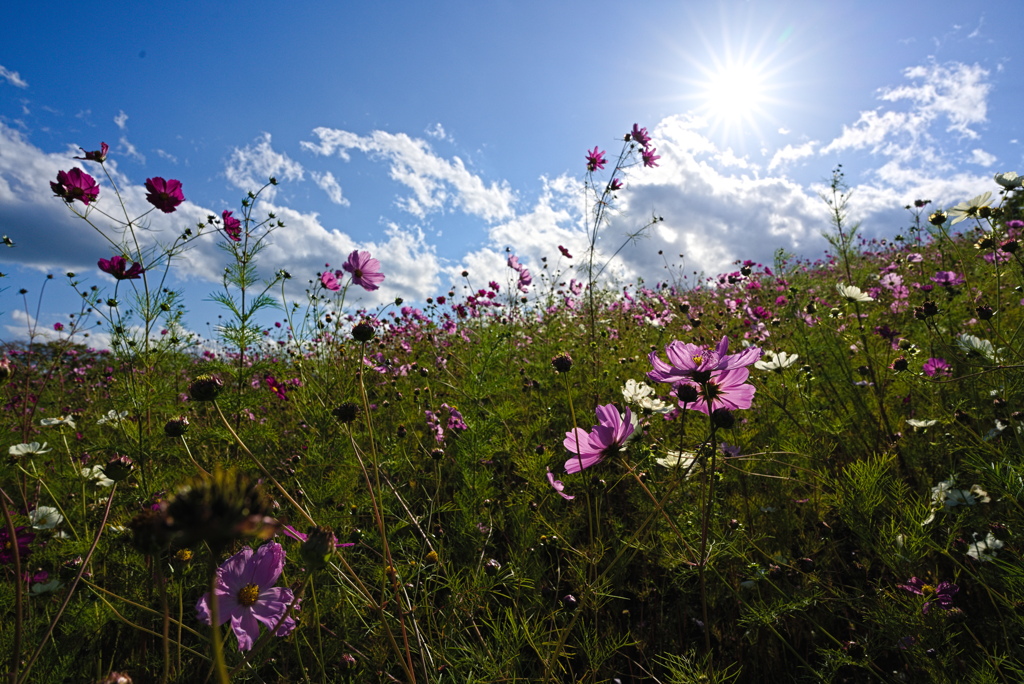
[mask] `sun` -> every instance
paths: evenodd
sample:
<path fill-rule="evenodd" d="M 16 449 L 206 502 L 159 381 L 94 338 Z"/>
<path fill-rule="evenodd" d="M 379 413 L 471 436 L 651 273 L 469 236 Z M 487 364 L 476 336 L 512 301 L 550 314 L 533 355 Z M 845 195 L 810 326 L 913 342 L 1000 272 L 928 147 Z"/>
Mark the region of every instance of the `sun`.
<path fill-rule="evenodd" d="M 770 76 L 764 66 L 751 59 L 743 60 L 730 60 L 703 67 L 702 76 L 696 84 L 697 113 L 706 118 L 713 131 L 717 130 L 727 138 L 744 135 L 751 132 L 760 135 L 760 125 L 770 116 L 767 107 L 770 103 Z"/>

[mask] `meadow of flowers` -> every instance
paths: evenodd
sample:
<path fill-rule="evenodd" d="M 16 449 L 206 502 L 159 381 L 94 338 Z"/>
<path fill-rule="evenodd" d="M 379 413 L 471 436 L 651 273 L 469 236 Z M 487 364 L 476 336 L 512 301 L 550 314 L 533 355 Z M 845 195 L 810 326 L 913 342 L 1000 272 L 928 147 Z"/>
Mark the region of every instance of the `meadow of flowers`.
<path fill-rule="evenodd" d="M 292 274 L 281 263 L 267 280 L 259 257 L 283 222 L 256 214 L 260 189 L 232 209 L 156 241 L 140 230 L 104 165 L 109 148 L 88 152 L 51 184 L 54 195 L 110 243 L 97 262 L 110 288 L 86 289 L 68 274 L 83 303 L 51 340 L 7 344 L 0 366 L 8 455 L 0 475 L 0 666 L 12 684 L 23 682 L 1015 682 L 1024 680 L 1024 581 L 1018 538 L 1024 526 L 1024 343 L 1021 177 L 998 174 L 992 191 L 944 210 L 923 199 L 908 207 L 908 224 L 892 240 L 863 240 L 847 219 L 848 194 L 838 169 L 824 198 L 831 209 L 830 253 L 815 261 L 780 253 L 772 264 L 737 261 L 736 270 L 683 285 L 679 271 L 660 269 L 634 284 L 613 284 L 602 274 L 612 258 L 595 247 L 629 178 L 660 159 L 645 128 L 632 127 L 616 160 L 597 147 L 585 154 L 589 252 L 574 255 L 564 247 L 530 269 L 510 251 L 507 282 L 477 283 L 471 273 L 425 302 L 362 310 L 345 303 L 355 290 L 377 290 L 388 275 L 387 255 L 357 249 L 317 274 Z M 225 256 L 224 286 L 212 295 L 225 311 L 215 347 L 188 334 L 182 297 L 166 284 L 181 254 L 197 239 L 219 241 Z M 151 211 L 173 213 L 186 197 L 178 179 L 145 180 Z M 99 325 L 111 336 L 110 349 L 87 348 L 80 334 Z M 293 277 L 310 281 L 305 301 L 289 301 L 283 284 Z"/>

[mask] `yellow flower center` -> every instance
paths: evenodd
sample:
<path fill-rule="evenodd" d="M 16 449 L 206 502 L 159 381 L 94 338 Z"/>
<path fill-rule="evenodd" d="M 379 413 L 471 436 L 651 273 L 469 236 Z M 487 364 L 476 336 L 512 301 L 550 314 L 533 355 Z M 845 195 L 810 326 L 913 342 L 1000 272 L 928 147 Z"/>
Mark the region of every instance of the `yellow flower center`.
<path fill-rule="evenodd" d="M 254 584 L 247 584 L 238 593 L 237 599 L 240 604 L 244 606 L 252 606 L 256 601 L 259 594 L 259 586 Z"/>
<path fill-rule="evenodd" d="M 694 364 L 699 366 L 703 361 L 703 357 L 701 356 L 694 356 L 693 355 L 692 360 Z"/>
<path fill-rule="evenodd" d="M 936 587 L 932 585 L 924 585 L 921 587 L 922 595 L 925 596 L 930 596 L 936 594 Z"/>

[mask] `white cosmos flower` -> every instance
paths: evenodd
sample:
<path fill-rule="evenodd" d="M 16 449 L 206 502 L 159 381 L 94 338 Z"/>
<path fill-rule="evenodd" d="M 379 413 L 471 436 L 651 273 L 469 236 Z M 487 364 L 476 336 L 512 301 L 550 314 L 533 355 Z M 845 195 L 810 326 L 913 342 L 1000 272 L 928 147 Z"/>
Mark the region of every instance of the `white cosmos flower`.
<path fill-rule="evenodd" d="M 664 414 L 673 411 L 673 406 L 661 400 L 655 396 L 655 390 L 651 387 L 642 382 L 638 382 L 632 379 L 628 379 L 622 389 L 622 393 L 626 401 L 630 403 L 635 404 L 646 410 L 656 413 Z"/>
<path fill-rule="evenodd" d="M 81 470 L 81 475 L 88 480 L 101 487 L 112 487 L 115 481 L 106 477 L 102 464 L 89 467 L 83 467 Z"/>
<path fill-rule="evenodd" d="M 859 287 L 851 285 L 848 286 L 840 283 L 835 287 L 840 295 L 849 302 L 871 302 L 875 301 L 874 299 L 862 291 Z"/>
<path fill-rule="evenodd" d="M 969 355 L 976 355 L 981 356 L 994 363 L 1001 363 L 1001 358 L 996 352 L 991 342 L 966 333 L 961 333 L 957 338 L 957 344 L 963 351 Z"/>
<path fill-rule="evenodd" d="M 776 352 L 766 351 L 763 358 L 755 363 L 754 367 L 760 370 L 769 371 L 780 371 L 794 364 L 799 357 L 797 354 L 789 354 L 785 352 Z"/>
<path fill-rule="evenodd" d="M 642 382 L 638 382 L 633 379 L 627 379 L 625 384 L 622 388 L 622 393 L 625 400 L 630 403 L 639 403 L 640 400 L 654 394 L 654 389 Z"/>
<path fill-rule="evenodd" d="M 48 418 L 39 420 L 42 426 L 68 426 L 73 429 L 77 428 L 72 415 L 64 416 L 63 415 L 56 418 Z"/>
<path fill-rule="evenodd" d="M 28 514 L 30 520 L 34 529 L 39 530 L 47 530 L 52 529 L 62 522 L 64 518 L 56 508 L 47 506 L 39 506 Z"/>
<path fill-rule="evenodd" d="M 939 422 L 936 420 L 929 420 L 907 419 L 906 423 L 916 429 L 922 429 L 934 426 Z"/>
<path fill-rule="evenodd" d="M 1004 542 L 997 539 L 990 530 L 984 539 L 979 541 L 977 538 L 977 533 L 973 533 L 974 540 L 968 544 L 969 549 L 967 555 L 974 558 L 979 561 L 984 562 L 992 560 L 995 556 L 997 551 L 1004 546 Z"/>
<path fill-rule="evenodd" d="M 667 468 L 680 468 L 685 472 L 689 472 L 698 457 L 696 453 L 691 452 L 673 451 L 669 450 L 664 458 L 657 458 L 656 462 L 660 465 Z"/>
<path fill-rule="evenodd" d="M 97 425 L 109 424 L 114 427 L 118 426 L 122 420 L 128 416 L 128 411 L 123 411 L 119 412 L 111 410 L 103 417 L 102 417 L 97 421 Z"/>
<path fill-rule="evenodd" d="M 25 443 L 14 445 L 9 448 L 9 455 L 16 458 L 24 456 L 39 455 L 47 453 L 51 451 L 47 446 L 46 442 L 41 444 L 36 441 L 31 443 Z"/>
<path fill-rule="evenodd" d="M 1024 178 L 1014 172 L 1007 172 L 995 174 L 995 182 L 1006 189 L 1011 189 L 1021 187 L 1022 183 L 1024 183 Z"/>
<path fill-rule="evenodd" d="M 989 205 L 989 201 L 991 197 L 991 192 L 987 191 L 982 194 L 975 197 L 968 201 L 959 203 L 950 210 L 949 215 L 952 219 L 951 226 L 968 218 L 974 217 L 978 217 L 980 209 Z"/>

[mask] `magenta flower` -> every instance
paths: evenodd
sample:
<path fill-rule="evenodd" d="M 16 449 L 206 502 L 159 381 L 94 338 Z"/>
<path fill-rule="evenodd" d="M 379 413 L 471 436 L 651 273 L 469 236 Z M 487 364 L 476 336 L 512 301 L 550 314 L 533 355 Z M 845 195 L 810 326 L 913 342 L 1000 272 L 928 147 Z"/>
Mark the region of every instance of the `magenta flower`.
<path fill-rule="evenodd" d="M 519 275 L 517 285 L 518 290 L 524 294 L 528 292 L 528 288 L 532 283 L 532 275 L 527 268 L 524 267 L 519 269 Z"/>
<path fill-rule="evenodd" d="M 558 245 L 558 248 L 563 257 L 568 259 L 572 259 L 573 257 L 567 248 L 561 245 Z"/>
<path fill-rule="evenodd" d="M 938 271 L 929 279 L 944 287 L 953 287 L 962 285 L 966 282 L 963 277 L 956 273 L 951 271 Z"/>
<path fill-rule="evenodd" d="M 275 542 L 268 542 L 255 551 L 247 547 L 224 562 L 217 571 L 215 595 L 217 601 L 219 626 L 230 620 L 232 629 L 237 637 L 240 651 L 250 650 L 260 633 L 259 622 L 276 631 L 275 636 L 286 636 L 296 627 L 296 621 L 292 616 L 284 617 L 294 598 L 292 589 L 272 586 L 278 581 L 283 569 L 286 555 L 282 546 Z M 207 624 L 211 623 L 210 606 L 210 595 L 208 591 L 196 604 L 198 619 Z"/>
<path fill-rule="evenodd" d="M 222 212 L 222 220 L 225 233 L 229 239 L 235 242 L 241 242 L 241 223 L 239 219 L 233 217 L 233 211 L 226 210 Z"/>
<path fill-rule="evenodd" d="M 549 483 L 561 497 L 567 500 L 573 500 L 576 496 L 564 493 L 564 484 L 560 481 L 555 479 L 554 475 L 548 468 L 547 477 Z"/>
<path fill-rule="evenodd" d="M 949 363 L 945 359 L 939 358 L 930 358 L 923 364 L 922 371 L 926 376 L 932 377 L 938 375 L 950 375 L 951 371 Z"/>
<path fill-rule="evenodd" d="M 933 602 L 945 610 L 952 610 L 953 606 L 953 600 L 959 589 L 958 585 L 948 582 L 940 582 L 937 586 L 928 584 L 915 576 L 906 584 L 897 586 L 911 593 L 923 596 L 927 599 L 922 607 L 922 613 L 927 614 Z"/>
<path fill-rule="evenodd" d="M 621 179 L 617 178 L 613 178 L 608 186 L 608 191 L 614 192 L 620 190 L 623 186 Z"/>
<path fill-rule="evenodd" d="M 654 370 L 647 374 L 652 381 L 673 384 L 684 382 L 701 383 L 711 372 L 732 370 L 752 364 L 760 358 L 762 351 L 759 347 L 749 347 L 738 354 L 728 355 L 729 339 L 724 335 L 717 346 L 712 349 L 678 341 L 671 342 L 666 346 L 667 364 L 661 360 L 656 352 L 650 352 L 649 359 Z"/>
<path fill-rule="evenodd" d="M 662 156 L 654 154 L 657 148 L 651 147 L 642 150 L 641 155 L 644 167 L 658 167 L 657 161 Z"/>
<path fill-rule="evenodd" d="M 15 528 L 15 538 L 13 544 L 8 530 L 6 526 L 0 526 L 0 564 L 4 565 L 13 563 L 14 559 L 14 547 L 16 544 L 19 557 L 22 561 L 31 554 L 30 544 L 34 540 L 36 535 L 25 526 L 19 526 Z"/>
<path fill-rule="evenodd" d="M 646 128 L 642 128 L 637 124 L 635 123 L 632 129 L 630 136 L 633 140 L 645 148 L 647 147 L 651 139 Z"/>
<path fill-rule="evenodd" d="M 127 267 L 128 261 L 124 256 L 116 255 L 109 259 L 98 259 L 98 266 L 102 271 L 113 276 L 118 280 L 138 279 L 145 270 L 140 263 L 133 262 L 130 268 Z"/>
<path fill-rule="evenodd" d="M 287 400 L 287 395 L 285 386 L 281 383 L 273 376 L 269 375 L 265 377 L 265 381 L 271 391 L 281 400 Z"/>
<path fill-rule="evenodd" d="M 171 213 L 185 200 L 180 181 L 173 179 L 166 180 L 161 177 L 154 177 L 146 180 L 145 187 L 149 191 L 146 198 L 153 206 L 165 213 Z"/>
<path fill-rule="evenodd" d="M 729 370 L 712 372 L 709 379 L 700 383 L 691 383 L 697 388 L 698 401 L 687 403 L 679 402 L 680 406 L 707 414 L 719 409 L 737 410 L 750 408 L 756 389 L 753 385 L 746 384 L 749 374 L 749 368 L 742 367 Z"/>
<path fill-rule="evenodd" d="M 325 271 L 321 275 L 320 279 L 323 286 L 327 289 L 333 291 L 337 291 L 341 289 L 341 286 L 337 278 L 336 274 L 329 271 Z"/>
<path fill-rule="evenodd" d="M 380 272 L 381 263 L 376 259 L 372 258 L 369 252 L 354 250 L 342 267 L 347 272 L 352 274 L 352 282 L 368 291 L 373 291 L 379 288 L 380 283 L 384 282 L 385 276 Z"/>
<path fill-rule="evenodd" d="M 94 178 L 80 169 L 76 167 L 68 171 L 59 171 L 56 182 L 50 182 L 51 188 L 55 194 L 63 199 L 69 204 L 75 200 L 80 201 L 87 206 L 98 198 L 99 187 Z"/>
<path fill-rule="evenodd" d="M 565 462 L 565 471 L 571 475 L 598 463 L 609 455 L 623 449 L 627 441 L 633 434 L 637 425 L 637 420 L 628 407 L 621 415 L 613 404 L 596 407 L 596 414 L 599 422 L 589 433 L 580 427 L 566 433 L 566 437 L 563 443 L 566 449 L 576 455 Z"/>
<path fill-rule="evenodd" d="M 102 163 L 106 160 L 109 147 L 107 143 L 101 141 L 101 149 L 96 151 L 87 151 L 83 148 L 80 147 L 85 155 L 84 157 L 74 157 L 74 159 L 94 161 Z"/>
<path fill-rule="evenodd" d="M 604 168 L 606 163 L 605 152 L 599 150 L 596 145 L 592 151 L 588 151 L 586 158 L 587 162 L 587 168 L 590 173 Z"/>

